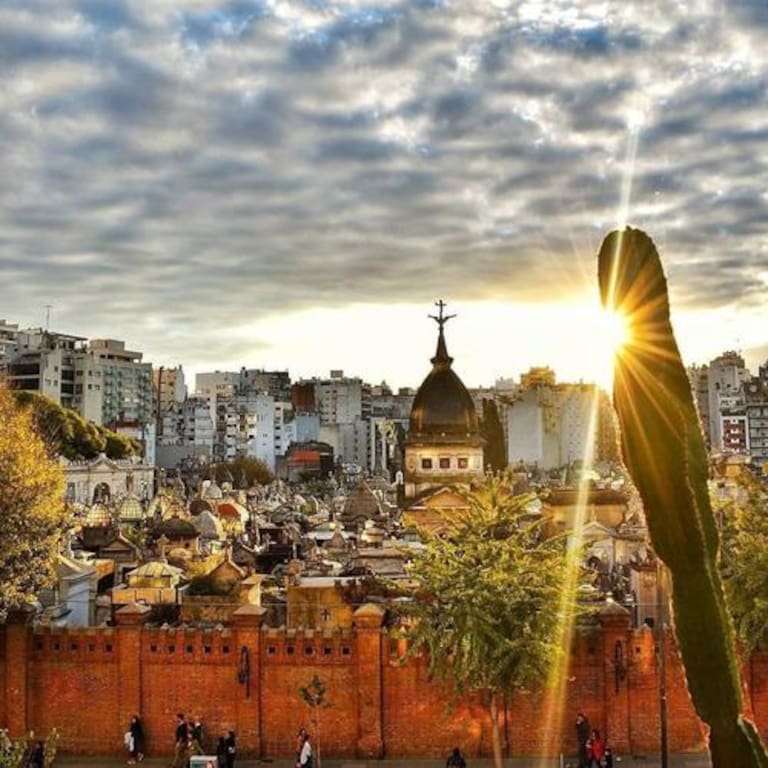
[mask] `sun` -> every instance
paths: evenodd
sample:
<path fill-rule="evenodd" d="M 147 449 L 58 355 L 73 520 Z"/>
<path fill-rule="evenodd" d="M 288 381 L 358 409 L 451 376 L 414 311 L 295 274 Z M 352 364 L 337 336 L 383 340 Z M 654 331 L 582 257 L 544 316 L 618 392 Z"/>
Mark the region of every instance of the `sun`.
<path fill-rule="evenodd" d="M 626 315 L 614 310 L 602 310 L 597 319 L 595 331 L 593 338 L 594 346 L 594 351 L 595 380 L 609 393 L 612 387 L 615 358 L 621 354 L 622 350 L 631 340 L 630 326 Z"/>
<path fill-rule="evenodd" d="M 631 337 L 629 323 L 628 319 L 625 314 L 615 310 L 604 310 L 601 314 L 601 328 L 606 338 L 606 344 L 614 355 L 619 354 L 622 348 L 629 342 Z"/>

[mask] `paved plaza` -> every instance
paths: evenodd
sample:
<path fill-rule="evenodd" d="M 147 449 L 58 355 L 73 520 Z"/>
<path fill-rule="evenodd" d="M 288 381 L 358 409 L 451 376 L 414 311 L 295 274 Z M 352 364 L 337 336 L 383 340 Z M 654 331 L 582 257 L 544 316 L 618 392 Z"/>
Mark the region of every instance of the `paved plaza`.
<path fill-rule="evenodd" d="M 323 760 L 323 768 L 444 768 L 445 764 L 444 760 L 342 760 L 330 758 Z M 61 756 L 56 759 L 55 766 L 70 768 L 116 768 L 126 765 L 126 761 L 112 757 L 80 757 Z M 561 764 L 560 758 L 528 758 L 510 759 L 505 761 L 505 768 L 564 768 L 570 764 L 575 766 L 575 758 L 564 757 Z M 709 768 L 710 764 L 708 756 L 704 754 L 683 753 L 669 756 L 668 768 Z M 616 768 L 660 768 L 661 762 L 658 756 L 619 756 L 615 764 Z M 236 761 L 236 768 L 295 768 L 291 760 L 250 760 L 245 759 Z M 167 768 L 170 762 L 169 758 L 148 758 L 141 763 L 148 768 Z M 469 759 L 467 768 L 492 768 L 492 761 L 488 759 Z"/>

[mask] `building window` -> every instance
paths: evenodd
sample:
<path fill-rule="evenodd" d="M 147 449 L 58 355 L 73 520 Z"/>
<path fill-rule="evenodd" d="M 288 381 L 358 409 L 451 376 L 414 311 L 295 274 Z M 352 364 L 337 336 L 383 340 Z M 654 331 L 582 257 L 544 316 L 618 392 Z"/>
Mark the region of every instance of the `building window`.
<path fill-rule="evenodd" d="M 448 457 L 441 457 L 439 460 L 439 465 L 440 469 L 449 469 L 450 467 L 450 458 Z"/>
<path fill-rule="evenodd" d="M 421 468 L 424 470 L 431 470 L 432 468 L 432 459 L 430 458 L 422 458 L 421 463 Z"/>
<path fill-rule="evenodd" d="M 457 460 L 459 470 L 460 469 L 467 469 L 469 464 L 468 459 L 467 457 L 459 457 Z"/>

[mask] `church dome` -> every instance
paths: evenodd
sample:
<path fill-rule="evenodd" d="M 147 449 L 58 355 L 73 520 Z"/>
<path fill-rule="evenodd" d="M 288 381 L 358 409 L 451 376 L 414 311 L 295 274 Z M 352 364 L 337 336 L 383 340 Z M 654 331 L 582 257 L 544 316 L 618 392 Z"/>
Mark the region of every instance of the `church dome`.
<path fill-rule="evenodd" d="M 436 355 L 431 360 L 433 368 L 421 385 L 415 397 L 410 415 L 409 432 L 409 439 L 426 437 L 433 438 L 480 438 L 477 415 L 473 400 L 461 380 L 451 368 L 453 360 L 447 352 L 442 325 L 440 326 Z"/>

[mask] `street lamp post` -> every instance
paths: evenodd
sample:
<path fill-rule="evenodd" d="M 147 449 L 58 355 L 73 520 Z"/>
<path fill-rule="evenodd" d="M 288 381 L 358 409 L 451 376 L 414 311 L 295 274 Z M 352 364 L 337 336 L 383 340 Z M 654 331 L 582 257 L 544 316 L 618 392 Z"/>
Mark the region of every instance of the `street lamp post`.
<path fill-rule="evenodd" d="M 656 596 L 657 608 L 656 615 L 658 664 L 659 682 L 658 686 L 659 700 L 661 768 L 668 768 L 667 702 L 666 681 L 666 653 L 665 612 L 664 605 L 666 596 L 665 583 L 666 568 L 657 556 L 657 573 Z"/>

